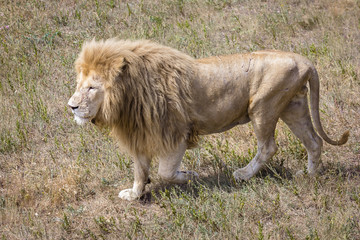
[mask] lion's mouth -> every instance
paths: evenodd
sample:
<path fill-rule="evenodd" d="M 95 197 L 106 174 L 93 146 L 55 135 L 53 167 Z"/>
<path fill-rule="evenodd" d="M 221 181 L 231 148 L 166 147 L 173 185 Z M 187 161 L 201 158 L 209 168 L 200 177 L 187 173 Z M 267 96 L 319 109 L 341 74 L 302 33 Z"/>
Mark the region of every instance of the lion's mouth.
<path fill-rule="evenodd" d="M 78 125 L 83 125 L 91 121 L 92 121 L 93 118 L 87 117 L 80 117 L 75 114 L 74 115 L 74 119 Z"/>

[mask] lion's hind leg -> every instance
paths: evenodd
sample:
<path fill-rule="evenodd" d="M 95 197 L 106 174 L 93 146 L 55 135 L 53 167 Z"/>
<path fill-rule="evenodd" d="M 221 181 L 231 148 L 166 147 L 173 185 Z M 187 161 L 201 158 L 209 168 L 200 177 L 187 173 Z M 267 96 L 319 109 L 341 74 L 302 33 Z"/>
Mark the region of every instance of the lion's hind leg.
<path fill-rule="evenodd" d="M 296 137 L 298 137 L 304 145 L 307 151 L 308 157 L 308 166 L 307 170 L 310 175 L 315 174 L 321 162 L 320 160 L 321 150 L 323 142 L 322 140 L 314 130 L 309 111 L 306 92 L 307 92 L 307 88 L 304 86 L 300 92 L 293 98 L 289 104 L 282 113 L 280 117 L 289 127 Z"/>
<path fill-rule="evenodd" d="M 166 181 L 172 183 L 180 184 L 182 183 L 186 183 L 190 180 L 198 177 L 198 173 L 191 171 L 179 171 L 180 165 L 185 152 L 187 147 L 185 140 L 178 145 L 178 146 L 173 152 L 166 154 L 163 156 L 159 157 L 159 166 L 158 173 L 161 178 Z"/>
<path fill-rule="evenodd" d="M 271 125 L 267 123 L 263 124 L 252 121 L 257 138 L 258 142 L 258 147 L 256 156 L 252 159 L 248 165 L 243 168 L 237 170 L 232 174 L 236 180 L 248 180 L 257 173 L 265 166 L 267 161 L 276 153 L 277 147 L 275 142 L 274 135 L 276 125 L 276 121 Z"/>

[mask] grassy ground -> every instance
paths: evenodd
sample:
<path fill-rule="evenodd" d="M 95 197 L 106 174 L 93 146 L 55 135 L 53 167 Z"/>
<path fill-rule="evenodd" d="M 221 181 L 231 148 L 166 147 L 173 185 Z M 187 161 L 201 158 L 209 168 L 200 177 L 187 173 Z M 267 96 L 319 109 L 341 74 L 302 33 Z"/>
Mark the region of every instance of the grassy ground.
<path fill-rule="evenodd" d="M 242 239 L 360 239 L 360 46 L 360 0 L 267 0 L 177 0 L 155 1 L 86 0 L 46 1 L 41 0 L 23 1 L 0 1 L 0 238 L 5 239 Z M 152 180 L 143 199 L 133 202 L 122 201 L 116 197 L 120 190 L 131 186 L 133 177 L 131 158 L 122 154 L 106 132 L 101 132 L 90 125 L 83 127 L 76 126 L 66 104 L 75 87 L 74 60 L 84 40 L 116 37 L 126 39 L 146 38 L 171 46 L 198 58 L 218 54 L 225 54 L 265 49 L 278 49 L 296 52 L 306 56 L 316 64 L 321 80 L 321 112 L 323 125 L 329 134 L 337 137 L 346 129 L 352 130 L 349 141 L 345 146 L 335 147 L 325 144 L 323 151 L 324 172 L 316 178 L 295 177 L 294 173 L 306 166 L 306 153 L 303 147 L 282 122 L 278 124 L 277 133 L 278 153 L 271 162 L 268 169 L 246 183 L 234 183 L 231 178 L 232 171 L 247 164 L 255 153 L 256 140 L 250 125 L 239 126 L 225 133 L 202 137 L 199 148 L 187 152 L 182 168 L 196 170 L 202 176 L 199 182 L 181 186 L 161 184 L 156 176 L 154 163 Z"/>

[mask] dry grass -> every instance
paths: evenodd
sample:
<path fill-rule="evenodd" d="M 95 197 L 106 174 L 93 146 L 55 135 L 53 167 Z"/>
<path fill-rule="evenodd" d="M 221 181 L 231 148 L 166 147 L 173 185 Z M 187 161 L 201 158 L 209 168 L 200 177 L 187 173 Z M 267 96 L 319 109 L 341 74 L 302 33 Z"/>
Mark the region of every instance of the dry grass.
<path fill-rule="evenodd" d="M 201 0 L 134 1 L 106 0 L 80 1 L 8 1 L 0 0 L 0 235 L 2 239 L 193 239 L 360 239 L 360 124 L 360 0 L 315 1 L 299 0 L 243 0 L 239 1 Z M 324 128 L 333 136 L 350 128 L 351 134 L 349 142 L 343 147 L 324 146 L 324 172 L 316 178 L 295 177 L 294 173 L 306 165 L 306 151 L 283 123 L 279 123 L 277 134 L 279 150 L 268 169 L 246 183 L 234 183 L 229 175 L 235 168 L 245 165 L 254 154 L 256 141 L 250 125 L 237 127 L 225 133 L 202 138 L 200 148 L 186 152 L 183 167 L 201 172 L 201 179 L 198 183 L 182 186 L 160 184 L 153 171 L 153 180 L 143 200 L 129 203 L 116 198 L 119 190 L 132 185 L 132 160 L 121 153 L 106 132 L 100 132 L 91 126 L 81 127 L 76 126 L 66 104 L 75 86 L 73 62 L 84 40 L 114 37 L 133 39 L 146 38 L 171 46 L 197 57 L 265 49 L 279 49 L 297 52 L 309 57 L 316 65 L 321 78 L 321 111 Z"/>

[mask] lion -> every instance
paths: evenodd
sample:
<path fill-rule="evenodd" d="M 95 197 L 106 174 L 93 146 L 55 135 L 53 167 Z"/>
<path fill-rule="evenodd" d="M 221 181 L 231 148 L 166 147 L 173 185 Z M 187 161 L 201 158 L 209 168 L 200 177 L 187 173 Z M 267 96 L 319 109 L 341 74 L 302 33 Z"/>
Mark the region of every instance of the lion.
<path fill-rule="evenodd" d="M 320 121 L 319 110 L 319 77 L 313 64 L 306 58 L 294 53 L 277 51 L 259 51 L 250 53 L 195 59 L 177 50 L 146 40 L 129 41 L 129 40 L 110 39 L 98 41 L 93 40 L 85 43 L 75 63 L 77 75 L 77 88 L 68 103 L 78 124 L 92 123 L 100 127 L 110 128 L 113 137 L 134 157 L 134 182 L 132 188 L 123 190 L 118 194 L 121 199 L 134 200 L 141 197 L 149 178 L 149 168 L 151 160 L 155 158 L 159 161 L 158 173 L 161 179 L 173 183 L 185 183 L 199 176 L 195 171 L 179 171 L 180 164 L 186 150 L 197 144 L 198 136 L 222 132 L 241 124 L 251 122 L 257 138 L 257 153 L 247 166 L 236 170 L 233 175 L 236 180 L 248 180 L 262 169 L 277 151 L 274 134 L 278 120 L 282 119 L 305 146 L 308 156 L 307 172 L 312 175 L 316 173 L 319 165 L 323 140 L 333 145 L 341 145 L 347 143 L 349 131 L 345 132 L 338 141 L 330 139 L 324 131 Z M 310 89 L 310 112 L 307 97 L 307 82 Z"/>

